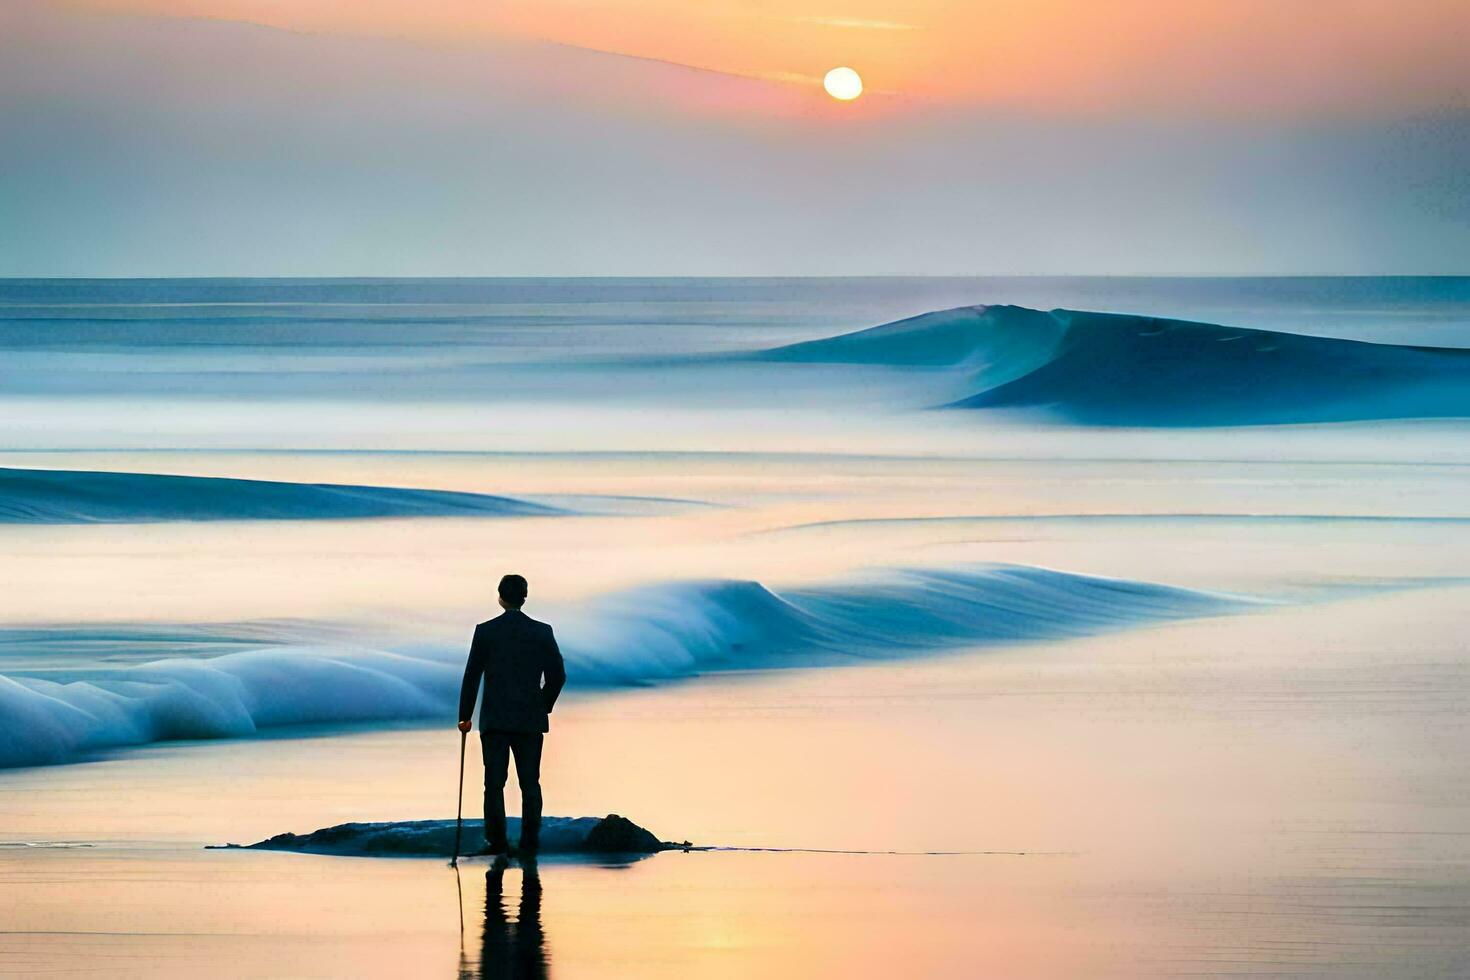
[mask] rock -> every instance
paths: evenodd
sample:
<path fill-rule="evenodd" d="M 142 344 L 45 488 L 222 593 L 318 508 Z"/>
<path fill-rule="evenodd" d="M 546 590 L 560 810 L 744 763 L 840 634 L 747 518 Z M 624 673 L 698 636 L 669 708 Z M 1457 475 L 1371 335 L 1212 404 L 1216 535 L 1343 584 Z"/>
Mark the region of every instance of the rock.
<path fill-rule="evenodd" d="M 673 845 L 660 841 L 648 830 L 617 814 L 609 814 L 596 824 L 588 834 L 583 846 L 584 851 L 599 853 L 651 853 L 671 848 Z"/>
<path fill-rule="evenodd" d="M 251 849 L 362 856 L 447 857 L 455 850 L 455 820 L 422 820 L 366 823 L 345 823 L 303 834 L 283 833 L 246 846 Z M 585 817 L 543 817 L 539 852 L 546 854 L 649 854 L 690 845 L 662 842 L 653 833 L 622 816 L 613 814 L 603 818 Z M 480 820 L 465 820 L 459 846 L 462 854 L 474 854 L 483 844 L 483 826 Z M 512 817 L 507 821 L 510 840 L 515 841 L 519 835 L 519 818 Z"/>

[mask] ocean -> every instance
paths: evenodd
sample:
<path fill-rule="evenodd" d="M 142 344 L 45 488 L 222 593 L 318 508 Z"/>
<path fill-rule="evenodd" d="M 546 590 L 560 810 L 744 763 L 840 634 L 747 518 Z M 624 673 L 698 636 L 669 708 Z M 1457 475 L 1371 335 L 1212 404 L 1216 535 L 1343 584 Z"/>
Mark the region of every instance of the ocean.
<path fill-rule="evenodd" d="M 83 968 L 139 955 L 140 972 L 189 975 L 226 957 L 234 975 L 478 973 L 477 958 L 456 949 L 442 862 L 202 850 L 345 822 L 452 816 L 456 695 L 468 638 L 505 571 L 531 580 L 530 613 L 555 625 L 570 677 L 547 744 L 547 813 L 630 816 L 667 837 L 735 850 L 657 856 L 612 867 L 549 863 L 536 883 L 538 943 L 551 967 L 571 975 L 722 975 L 1129 976 L 1158 975 L 1447 976 L 1463 971 L 1470 914 L 1465 647 L 1470 521 L 1470 278 L 997 279 L 0 280 L 0 878 L 0 973 L 43 965 L 62 950 Z M 482 873 L 471 882 L 471 919 L 502 898 Z M 81 912 L 68 903 L 90 881 L 104 900 Z M 276 913 L 304 900 L 320 910 L 299 922 Z"/>

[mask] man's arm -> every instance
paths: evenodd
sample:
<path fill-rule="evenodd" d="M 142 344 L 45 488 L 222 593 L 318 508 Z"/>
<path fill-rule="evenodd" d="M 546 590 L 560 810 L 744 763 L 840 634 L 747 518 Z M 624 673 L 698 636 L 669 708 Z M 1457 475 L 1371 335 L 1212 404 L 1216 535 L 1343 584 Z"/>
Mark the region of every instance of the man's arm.
<path fill-rule="evenodd" d="M 467 733 L 470 729 L 474 710 L 482 677 L 485 669 L 486 651 L 482 636 L 481 628 L 477 626 L 473 638 L 461 686 L 458 717 L 460 730 Z"/>
<path fill-rule="evenodd" d="M 546 634 L 547 644 L 543 666 L 545 682 L 542 692 L 544 706 L 547 713 L 551 712 L 555 702 L 566 681 L 564 662 L 552 630 L 548 625 Z"/>

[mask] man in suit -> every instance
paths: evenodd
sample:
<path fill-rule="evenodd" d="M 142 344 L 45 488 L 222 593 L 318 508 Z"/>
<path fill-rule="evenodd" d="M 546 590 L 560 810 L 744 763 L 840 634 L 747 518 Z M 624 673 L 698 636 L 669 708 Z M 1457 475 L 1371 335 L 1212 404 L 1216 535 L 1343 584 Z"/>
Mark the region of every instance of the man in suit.
<path fill-rule="evenodd" d="M 521 610 L 529 589 L 522 575 L 505 575 L 499 583 L 499 604 L 505 611 L 499 616 L 476 626 L 462 683 L 459 710 L 459 730 L 468 733 L 482 677 L 484 693 L 480 716 L 482 754 L 485 768 L 484 827 L 487 853 L 502 854 L 508 851 L 503 791 L 508 772 L 509 756 L 513 754 L 522 800 L 520 851 L 532 854 L 538 846 L 542 807 L 539 773 L 544 733 L 549 729 L 548 716 L 565 682 L 564 663 L 550 626 L 527 617 Z"/>

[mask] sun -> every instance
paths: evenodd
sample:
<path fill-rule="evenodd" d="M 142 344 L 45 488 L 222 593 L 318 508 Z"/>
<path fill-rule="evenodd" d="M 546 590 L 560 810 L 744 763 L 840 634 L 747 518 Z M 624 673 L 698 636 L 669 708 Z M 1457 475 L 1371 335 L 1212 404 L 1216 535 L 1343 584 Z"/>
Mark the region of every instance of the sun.
<path fill-rule="evenodd" d="M 859 97 L 863 91 L 863 81 L 856 71 L 849 67 L 841 66 L 832 69 L 826 73 L 823 82 L 824 87 L 828 94 L 839 101 L 850 101 Z"/>

